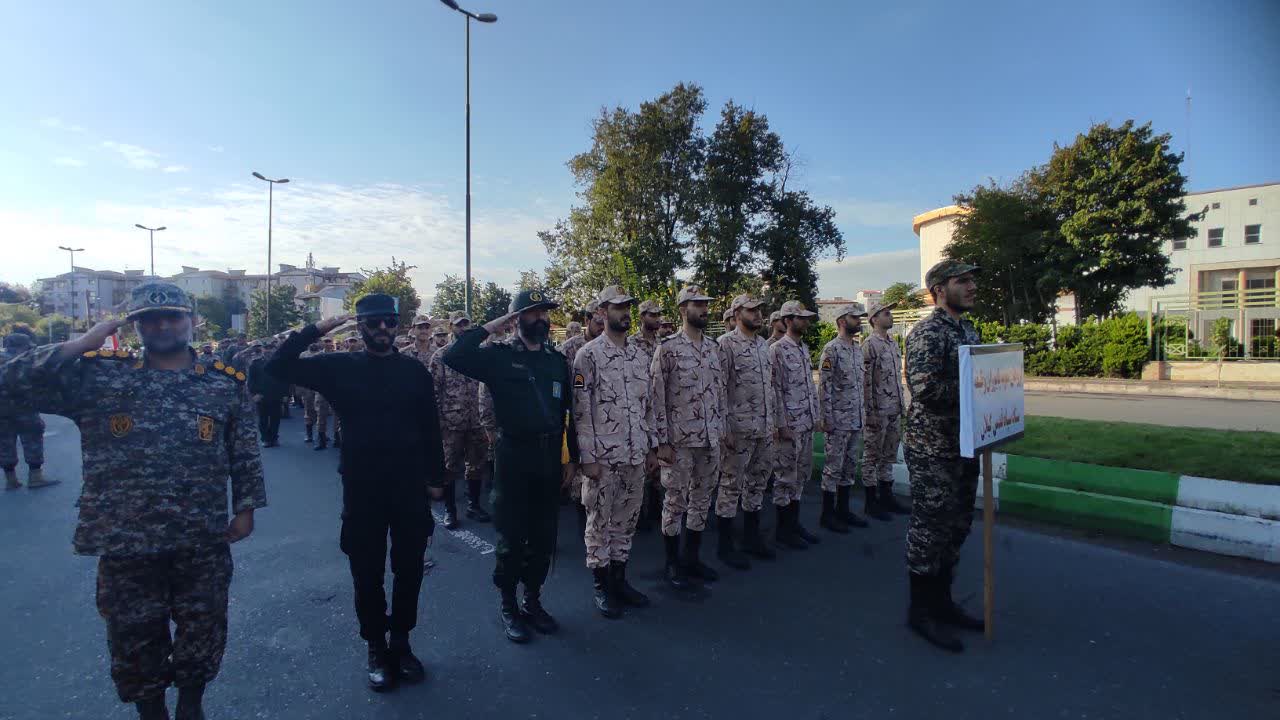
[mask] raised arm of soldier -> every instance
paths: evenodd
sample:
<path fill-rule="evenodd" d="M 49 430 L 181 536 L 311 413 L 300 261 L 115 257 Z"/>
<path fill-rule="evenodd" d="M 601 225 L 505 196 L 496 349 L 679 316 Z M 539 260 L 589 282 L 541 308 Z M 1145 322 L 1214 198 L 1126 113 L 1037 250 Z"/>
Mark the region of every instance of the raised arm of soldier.
<path fill-rule="evenodd" d="M 22 355 L 0 368 L 0 398 L 7 396 L 8 400 L 0 400 L 0 405 L 9 403 L 28 405 L 43 413 L 61 415 L 76 420 L 85 404 L 84 391 L 90 380 L 85 368 L 72 361 L 86 353 L 99 350 L 108 338 L 129 321 L 122 319 L 110 319 L 97 324 L 79 338 L 56 344 L 43 346 Z"/>
<path fill-rule="evenodd" d="M 299 385 L 317 391 L 331 400 L 335 399 L 338 389 L 335 382 L 337 374 L 332 371 L 334 363 L 343 361 L 342 354 L 324 354 L 303 358 L 299 356 L 312 343 L 350 321 L 353 316 L 344 314 L 309 325 L 290 335 L 268 361 L 265 366 L 265 371 L 287 383 Z"/>

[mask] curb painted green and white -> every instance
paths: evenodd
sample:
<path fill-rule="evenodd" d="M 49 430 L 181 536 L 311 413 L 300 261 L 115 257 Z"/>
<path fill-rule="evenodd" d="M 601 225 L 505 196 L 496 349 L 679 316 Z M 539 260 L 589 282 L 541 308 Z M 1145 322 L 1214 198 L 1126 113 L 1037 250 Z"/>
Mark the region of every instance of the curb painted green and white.
<path fill-rule="evenodd" d="M 1110 467 L 993 453 L 994 494 L 998 510 L 1025 517 L 1220 554 L 1280 563 L 1280 486 L 1268 486 L 1160 472 Z M 908 471 L 900 458 L 894 469 L 896 494 L 909 495 Z M 976 507 L 983 505 L 981 486 Z"/>

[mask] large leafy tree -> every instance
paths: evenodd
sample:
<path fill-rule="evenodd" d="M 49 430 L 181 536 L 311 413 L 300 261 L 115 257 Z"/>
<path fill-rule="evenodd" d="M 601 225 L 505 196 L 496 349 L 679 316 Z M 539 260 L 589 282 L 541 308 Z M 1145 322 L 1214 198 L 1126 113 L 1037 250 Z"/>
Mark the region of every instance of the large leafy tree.
<path fill-rule="evenodd" d="M 900 309 L 917 309 L 925 306 L 925 301 L 921 296 L 921 290 L 914 282 L 896 282 L 889 285 L 883 292 L 882 301 L 887 304 L 896 303 Z"/>
<path fill-rule="evenodd" d="M 23 285 L 5 282 L 0 282 L 0 303 L 25 303 L 30 302 L 32 296 L 30 290 Z"/>
<path fill-rule="evenodd" d="M 370 270 L 361 269 L 367 279 L 355 283 L 344 298 L 344 307 L 349 312 L 354 311 L 356 301 L 369 294 L 382 293 L 396 297 L 399 301 L 400 325 L 402 333 L 409 328 L 421 305 L 421 301 L 407 273 L 416 266 L 409 266 L 405 261 L 398 261 L 393 257 L 389 266 Z"/>
<path fill-rule="evenodd" d="M 762 264 L 761 277 L 770 287 L 770 296 L 781 300 L 798 299 L 810 308 L 816 305 L 817 275 L 814 267 L 819 256 L 834 252 L 838 260 L 842 259 L 845 247 L 842 234 L 835 225 L 833 208 L 817 206 L 805 192 L 783 190 L 771 199 L 768 224 L 752 238 L 752 248 L 759 256 Z"/>
<path fill-rule="evenodd" d="M 260 338 L 282 332 L 299 324 L 302 319 L 302 311 L 296 301 L 296 289 L 290 285 L 272 285 L 269 299 L 266 290 L 255 291 L 252 295 L 252 301 L 249 312 L 248 331 L 251 337 Z M 267 324 L 267 310 L 270 306 L 270 325 Z"/>
<path fill-rule="evenodd" d="M 478 311 L 480 316 L 472 319 L 478 322 L 488 322 L 506 314 L 513 298 L 511 292 L 490 281 L 484 287 L 477 304 L 473 297 L 473 307 Z"/>
<path fill-rule="evenodd" d="M 1162 287 L 1173 283 L 1175 270 L 1162 246 L 1163 240 L 1186 239 L 1194 234 L 1181 199 L 1186 194 L 1186 179 L 1180 169 L 1182 156 L 1170 150 L 1170 134 L 1154 134 L 1149 123 L 1138 127 L 1130 120 L 1115 128 L 1106 123 L 1096 124 L 1065 148 L 1056 146 L 1048 164 L 1030 173 L 1028 184 L 1052 217 L 1059 239 L 1053 246 L 1053 262 L 1062 272 L 1064 289 L 1075 293 L 1078 318 L 1116 313 L 1129 291 L 1143 286 Z"/>
<path fill-rule="evenodd" d="M 226 335 L 227 329 L 231 328 L 231 313 L 223 297 L 205 296 L 195 298 L 196 313 L 204 323 L 205 331 L 204 335 L 213 339 L 223 339 Z"/>

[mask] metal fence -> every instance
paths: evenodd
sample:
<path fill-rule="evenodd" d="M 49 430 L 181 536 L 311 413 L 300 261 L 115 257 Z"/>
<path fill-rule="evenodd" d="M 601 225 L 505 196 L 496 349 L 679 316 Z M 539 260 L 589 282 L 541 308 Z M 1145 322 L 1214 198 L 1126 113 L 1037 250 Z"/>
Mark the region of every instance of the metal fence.
<path fill-rule="evenodd" d="M 1280 291 L 1274 288 L 1220 291 L 1152 297 L 1149 301 L 1148 332 L 1154 360 L 1253 360 L 1280 361 Z"/>

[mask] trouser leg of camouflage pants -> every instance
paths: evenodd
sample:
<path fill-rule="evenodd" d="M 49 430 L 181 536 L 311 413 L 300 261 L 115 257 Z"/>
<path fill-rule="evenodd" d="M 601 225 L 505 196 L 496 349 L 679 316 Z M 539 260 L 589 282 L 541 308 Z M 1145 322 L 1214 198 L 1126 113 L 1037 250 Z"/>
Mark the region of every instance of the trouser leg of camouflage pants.
<path fill-rule="evenodd" d="M 900 436 L 900 415 L 868 415 L 864 429 L 864 443 L 862 476 L 864 485 L 893 482 L 893 465 L 896 460 Z"/>
<path fill-rule="evenodd" d="M 773 467 L 772 443 L 770 438 L 750 438 L 735 434 L 734 439 L 734 450 L 723 455 L 725 464 L 731 466 L 731 471 L 727 473 L 722 467 L 721 482 L 716 503 L 716 515 L 723 518 L 736 518 L 739 501 L 744 512 L 754 512 L 761 509 L 764 490 Z M 725 483 L 726 476 L 732 480 L 732 486 Z"/>
<path fill-rule="evenodd" d="M 780 440 L 775 447 L 775 479 L 773 491 L 773 502 L 776 506 L 785 507 L 794 502 L 800 501 L 804 486 L 808 481 L 812 473 L 813 457 L 813 432 L 796 430 L 791 440 Z"/>
<path fill-rule="evenodd" d="M 835 492 L 841 486 L 852 486 L 855 481 L 857 458 L 857 447 L 860 431 L 835 431 L 826 433 L 825 446 L 825 459 L 821 479 L 821 489 L 825 492 Z M 864 467 L 864 485 L 867 475 Z M 873 480 L 870 484 L 875 485 Z"/>
<path fill-rule="evenodd" d="M 587 515 L 584 543 L 586 548 L 586 564 L 588 568 L 603 567 L 615 562 L 627 562 L 630 552 L 643 497 L 644 465 L 618 465 L 604 464 L 599 479 L 587 478 L 583 486 L 582 499 Z"/>
<path fill-rule="evenodd" d="M 679 535 L 682 518 L 686 529 L 698 532 L 704 531 L 711 500 L 711 493 L 719 478 L 718 468 L 720 457 L 720 447 L 691 448 L 687 447 L 676 447 L 674 464 L 662 469 L 662 484 L 665 490 L 662 517 L 662 531 L 665 536 Z"/>
<path fill-rule="evenodd" d="M 121 701 L 129 703 L 161 694 L 171 684 L 183 687 L 207 683 L 217 677 L 226 643 L 228 597 L 233 565 L 228 545 L 221 544 L 188 550 L 138 556 L 105 556 L 99 559 L 96 603 L 106 623 L 112 677 Z M 176 634 L 170 638 L 170 620 L 176 625 Z"/>
<path fill-rule="evenodd" d="M 37 413 L 0 420 L 0 468 L 13 469 L 18 463 L 17 445 L 21 443 L 24 458 L 29 467 L 38 468 L 44 464 L 44 437 L 45 423 Z"/>
<path fill-rule="evenodd" d="M 301 389 L 300 393 L 303 405 L 305 424 L 314 426 L 316 422 L 316 398 L 317 394 L 315 391 L 307 389 Z"/>
<path fill-rule="evenodd" d="M 332 411 L 330 404 L 321 394 L 317 392 L 315 402 L 317 431 L 322 434 L 327 433 L 330 418 Z"/>
<path fill-rule="evenodd" d="M 978 460 L 955 457 L 934 457 L 912 452 L 908 447 L 906 457 L 910 478 L 912 504 L 907 537 L 907 565 L 912 574 L 932 575 L 955 565 L 958 560 L 960 549 L 968 535 L 972 524 L 977 487 L 979 466 Z"/>
<path fill-rule="evenodd" d="M 494 527 L 498 535 L 495 552 L 494 584 L 501 589 L 514 588 L 521 581 L 527 589 L 538 590 L 545 582 L 555 548 L 558 522 L 561 474 L 562 470 L 559 439 L 548 436 L 544 439 L 515 439 L 499 435 L 495 448 L 495 471 L 491 501 Z"/>

